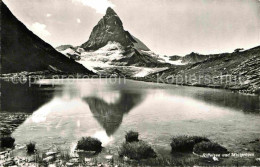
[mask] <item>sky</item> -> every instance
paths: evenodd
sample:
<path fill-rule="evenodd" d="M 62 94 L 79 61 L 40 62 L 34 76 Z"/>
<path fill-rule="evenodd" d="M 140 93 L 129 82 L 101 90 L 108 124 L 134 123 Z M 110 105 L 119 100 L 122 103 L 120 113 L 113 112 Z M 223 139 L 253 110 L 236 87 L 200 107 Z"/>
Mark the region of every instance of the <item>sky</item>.
<path fill-rule="evenodd" d="M 65 44 L 69 44 L 78 46 L 87 41 L 93 28 L 105 13 L 107 7 L 112 7 L 120 17 L 126 30 L 146 44 L 150 49 L 156 53 L 166 55 L 185 55 L 194 52 L 204 54 L 208 54 L 230 52 L 237 48 L 243 48 L 248 49 L 260 45 L 260 0 L 3 0 L 16 17 L 38 36 L 55 47 Z"/>

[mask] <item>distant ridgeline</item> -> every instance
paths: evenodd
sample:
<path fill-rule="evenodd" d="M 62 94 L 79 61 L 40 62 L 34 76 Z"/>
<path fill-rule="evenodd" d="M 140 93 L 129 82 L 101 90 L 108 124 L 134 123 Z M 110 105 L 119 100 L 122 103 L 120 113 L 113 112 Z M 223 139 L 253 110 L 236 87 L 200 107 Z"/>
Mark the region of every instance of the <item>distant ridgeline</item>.
<path fill-rule="evenodd" d="M 193 53 L 183 58 L 183 60 L 189 62 L 189 64 L 182 66 L 176 66 L 168 69 L 164 71 L 147 76 L 147 80 L 158 80 L 162 82 L 195 86 L 209 87 L 220 88 L 224 88 L 245 93 L 253 93 L 260 94 L 260 46 L 244 51 L 239 50 L 235 50 L 235 52 L 231 53 L 218 54 L 212 55 L 200 55 Z M 158 74 L 160 76 L 158 79 Z"/>

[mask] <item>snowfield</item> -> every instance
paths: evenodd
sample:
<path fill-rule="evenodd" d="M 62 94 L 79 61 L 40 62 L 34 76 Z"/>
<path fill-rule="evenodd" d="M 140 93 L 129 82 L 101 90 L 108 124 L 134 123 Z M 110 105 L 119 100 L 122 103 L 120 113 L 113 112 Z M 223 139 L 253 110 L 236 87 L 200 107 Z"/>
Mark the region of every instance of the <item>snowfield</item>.
<path fill-rule="evenodd" d="M 164 55 L 160 55 L 155 53 L 151 51 L 146 51 L 142 50 L 141 52 L 142 52 L 156 58 L 161 62 L 163 63 L 167 63 L 175 65 L 185 65 L 185 63 L 180 62 L 183 60 L 171 61 L 169 56 Z"/>
<path fill-rule="evenodd" d="M 147 67 L 143 68 L 135 69 L 137 70 L 135 74 L 134 73 L 133 77 L 144 77 L 150 74 L 166 70 L 167 69 L 169 69 L 167 67 L 163 68 L 145 68 Z"/>
<path fill-rule="evenodd" d="M 106 67 L 114 67 L 114 65 L 112 65 L 113 60 L 118 60 L 122 58 L 123 58 L 123 53 L 124 51 L 119 43 L 115 42 L 107 42 L 109 43 L 105 46 L 96 51 L 92 52 L 82 52 L 81 55 L 81 60 L 79 61 L 78 62 L 87 68 L 95 72 L 99 72 L 93 68 L 97 67 L 101 67 L 99 68 Z"/>
<path fill-rule="evenodd" d="M 67 49 L 63 51 L 59 51 L 67 57 L 70 58 L 69 54 L 72 55 L 81 55 L 74 50 L 70 48 Z"/>
<path fill-rule="evenodd" d="M 82 48 L 78 48 L 74 50 L 71 48 L 69 48 L 63 51 L 61 51 L 65 56 L 69 57 L 69 53 L 71 55 L 79 55 L 81 59 L 76 61 L 81 64 L 90 70 L 94 72 L 99 74 L 103 72 L 104 73 L 109 73 L 109 69 L 120 69 L 124 71 L 129 71 L 128 74 L 131 74 L 132 77 L 144 77 L 148 75 L 153 73 L 162 71 L 167 69 L 167 67 L 161 68 L 138 67 L 134 66 L 124 66 L 127 65 L 123 62 L 115 62 L 115 60 L 119 60 L 125 57 L 123 54 L 125 52 L 123 48 L 120 43 L 116 42 L 111 42 L 111 40 L 108 44 L 101 48 L 95 51 L 91 52 L 87 52 Z M 160 62 L 173 64 L 178 65 L 182 65 L 181 60 L 175 61 L 170 61 L 170 57 L 168 56 L 163 56 L 150 51 L 141 50 L 142 53 L 158 59 Z"/>

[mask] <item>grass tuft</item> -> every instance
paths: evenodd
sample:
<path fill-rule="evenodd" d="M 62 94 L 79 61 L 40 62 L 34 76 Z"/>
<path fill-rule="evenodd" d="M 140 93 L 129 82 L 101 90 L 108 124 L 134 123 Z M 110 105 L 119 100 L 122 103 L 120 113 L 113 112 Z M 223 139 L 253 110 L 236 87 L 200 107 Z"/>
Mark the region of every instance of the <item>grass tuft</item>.
<path fill-rule="evenodd" d="M 9 148 L 13 148 L 14 146 L 15 139 L 12 137 L 2 137 L 1 140 L 1 147 L 2 147 L 5 148 L 3 147 Z"/>
<path fill-rule="evenodd" d="M 31 142 L 30 143 L 26 145 L 27 149 L 27 153 L 34 153 L 35 152 L 35 148 L 36 144 Z"/>
<path fill-rule="evenodd" d="M 95 138 L 89 137 L 83 137 L 78 141 L 76 149 L 80 150 L 89 151 L 101 152 L 102 148 L 102 142 Z"/>
<path fill-rule="evenodd" d="M 125 135 L 125 138 L 126 142 L 137 142 L 140 140 L 138 139 L 139 133 L 134 131 L 130 131 L 126 133 L 128 134 Z"/>
<path fill-rule="evenodd" d="M 217 143 L 209 142 L 202 142 L 197 144 L 196 144 L 193 149 L 193 152 L 198 154 L 205 153 L 227 153 L 228 151 L 227 149 Z"/>
<path fill-rule="evenodd" d="M 120 147 L 119 153 L 120 157 L 126 156 L 127 157 L 131 159 L 138 160 L 151 158 L 155 158 L 157 156 L 155 152 L 151 146 L 147 143 L 143 141 L 140 141 L 136 142 L 130 142 L 132 143 L 127 142 L 123 143 L 121 149 Z"/>
<path fill-rule="evenodd" d="M 172 140 L 171 144 L 172 150 L 172 152 L 192 152 L 193 150 L 194 145 L 203 141 L 209 142 L 210 140 L 205 137 L 195 136 L 176 136 L 178 137 L 173 137 Z"/>

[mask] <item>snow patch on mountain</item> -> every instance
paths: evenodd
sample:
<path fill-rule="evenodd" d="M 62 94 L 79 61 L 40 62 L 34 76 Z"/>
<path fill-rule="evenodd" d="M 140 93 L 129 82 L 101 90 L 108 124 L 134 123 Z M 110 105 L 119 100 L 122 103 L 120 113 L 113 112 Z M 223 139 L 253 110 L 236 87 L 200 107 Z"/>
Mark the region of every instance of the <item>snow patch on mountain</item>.
<path fill-rule="evenodd" d="M 106 53 L 110 54 L 111 52 L 111 54 L 116 53 L 120 54 L 124 52 L 123 47 L 120 43 L 116 42 L 109 41 L 108 44 L 101 48 L 96 51 L 95 52 L 95 53 L 99 53 L 104 54 L 104 53 L 108 54 Z"/>
<path fill-rule="evenodd" d="M 183 63 L 182 60 L 178 60 L 174 61 L 170 60 L 170 57 L 168 56 L 162 56 L 162 58 L 164 61 L 164 62 L 175 65 L 184 65 L 187 63 Z"/>
<path fill-rule="evenodd" d="M 71 48 L 69 48 L 63 51 L 61 51 L 59 52 L 63 54 L 67 57 L 70 58 L 70 56 L 68 55 L 78 54 L 75 52 L 76 51 Z"/>
<path fill-rule="evenodd" d="M 85 66 L 86 67 L 88 67 L 93 70 L 96 71 L 94 68 L 97 67 L 109 67 L 113 65 L 111 64 L 113 61 L 114 60 L 118 60 L 122 58 L 123 58 L 123 54 L 124 52 L 123 48 L 119 43 L 110 41 L 108 44 L 101 48 L 93 52 L 82 52 L 81 54 L 81 58 L 78 62 Z"/>
<path fill-rule="evenodd" d="M 128 62 L 122 61 L 120 61 L 128 57 L 125 53 L 126 52 L 124 48 L 119 42 L 109 41 L 106 45 L 95 51 L 84 51 L 86 50 L 80 47 L 71 47 L 65 50 L 60 52 L 67 56 L 71 58 L 71 55 L 77 55 L 81 58 L 79 60 L 75 59 L 76 61 L 94 72 L 101 74 L 108 74 L 113 73 L 113 69 L 120 69 L 122 73 L 126 73 L 133 77 L 144 77 L 150 74 L 161 71 L 168 69 L 166 68 L 168 67 L 158 68 L 140 67 L 132 65 L 130 66 L 125 64 Z M 160 62 L 164 63 L 168 63 L 178 65 L 182 65 L 181 60 L 175 61 L 171 61 L 169 56 L 163 56 L 155 53 L 149 50 L 140 50 L 140 54 L 145 55 L 155 58 Z"/>
<path fill-rule="evenodd" d="M 109 71 L 109 69 L 119 69 L 123 71 L 128 71 L 131 76 L 134 77 L 143 77 L 149 75 L 149 74 L 161 71 L 167 69 L 167 67 L 165 68 L 154 68 L 144 67 L 128 66 L 124 66 L 124 63 L 116 63 L 112 61 L 119 60 L 126 57 L 123 54 L 125 51 L 123 47 L 120 43 L 116 42 L 111 42 L 111 40 L 108 44 L 101 48 L 95 51 L 91 52 L 86 52 L 86 51 L 79 53 L 81 54 L 81 58 L 78 62 L 89 69 L 97 73 L 101 73 L 105 71 Z M 159 55 L 157 55 L 150 51 L 144 51 L 145 53 L 155 57 Z"/>
<path fill-rule="evenodd" d="M 136 72 L 134 76 L 133 74 L 133 77 L 144 77 L 150 74 L 155 73 L 168 69 L 169 68 L 139 68 L 139 70 L 138 68 Z"/>
<path fill-rule="evenodd" d="M 184 65 L 187 63 L 182 63 L 182 60 L 178 60 L 174 61 L 170 60 L 170 56 L 162 55 L 157 54 L 151 51 L 147 51 L 141 50 L 141 52 L 150 56 L 157 58 L 158 60 L 159 61 L 163 63 L 167 63 L 175 65 Z"/>

